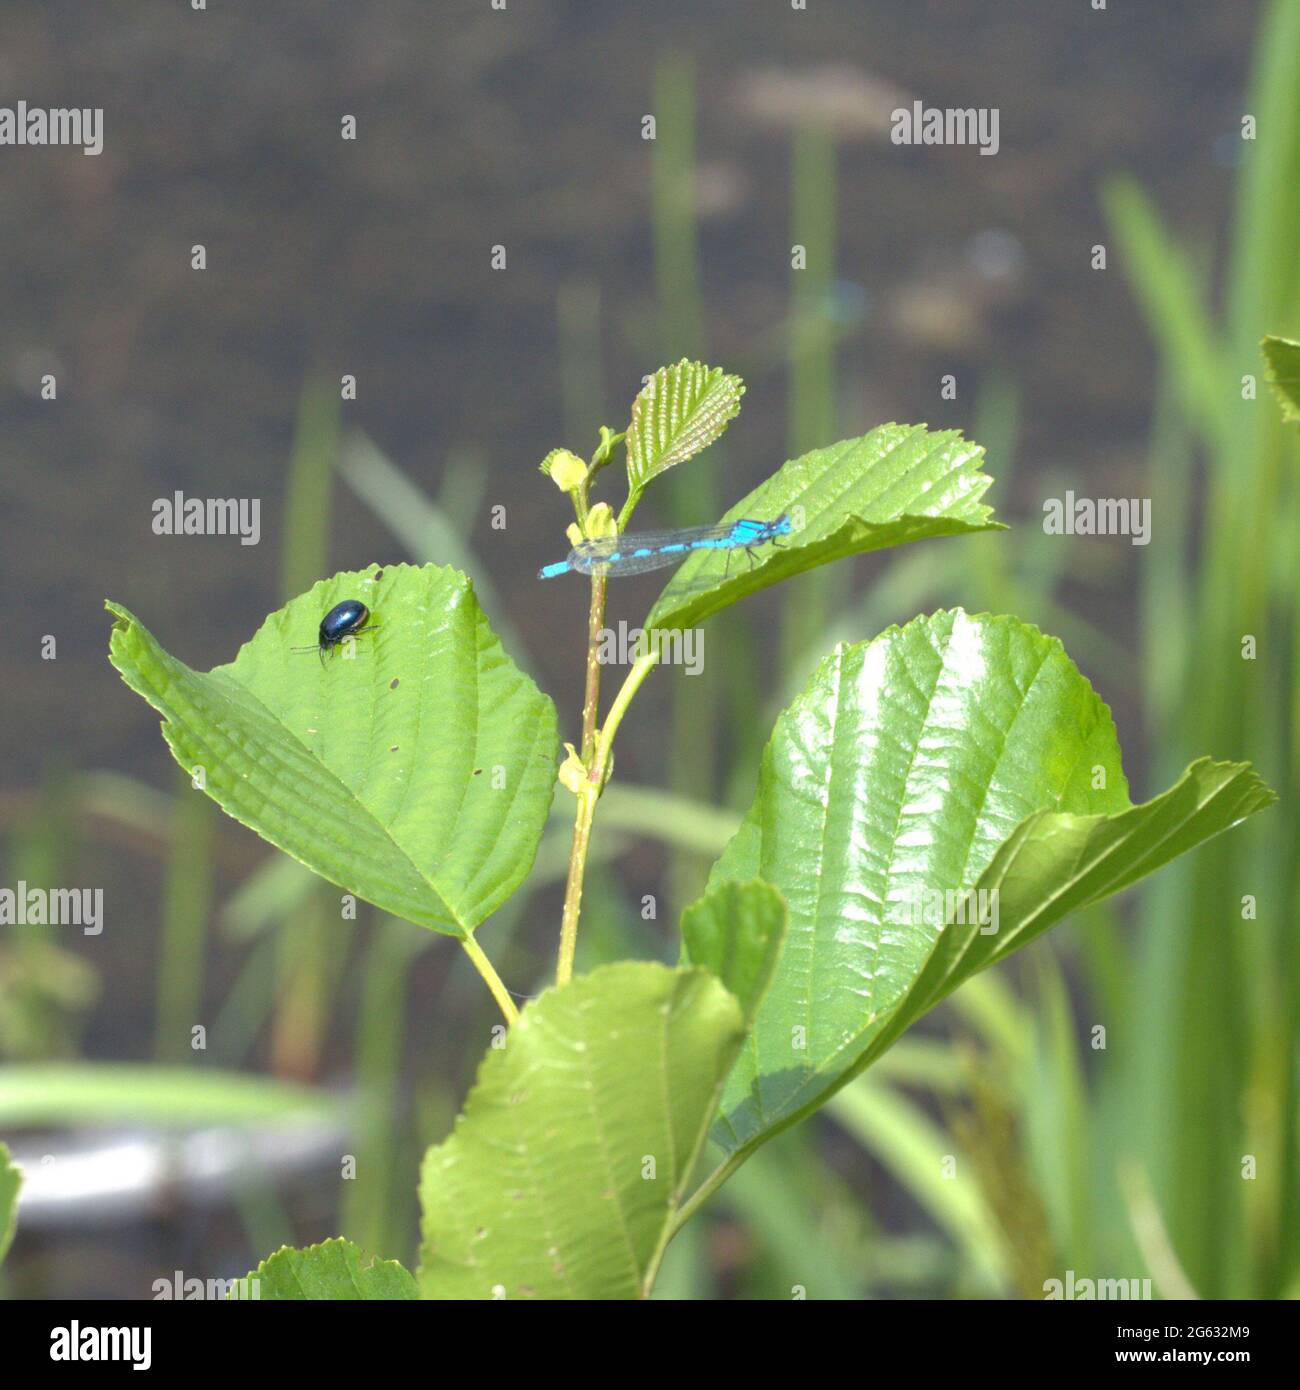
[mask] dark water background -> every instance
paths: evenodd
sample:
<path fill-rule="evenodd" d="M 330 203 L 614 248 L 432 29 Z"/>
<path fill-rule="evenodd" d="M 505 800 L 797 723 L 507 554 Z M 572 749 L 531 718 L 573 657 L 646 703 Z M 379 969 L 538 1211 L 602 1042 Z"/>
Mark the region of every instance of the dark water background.
<path fill-rule="evenodd" d="M 0 779 L 5 826 L 20 829 L 35 789 L 58 769 L 116 768 L 168 789 L 175 774 L 152 715 L 107 665 L 105 596 L 126 604 L 182 660 L 204 667 L 227 660 L 278 602 L 285 465 L 304 376 L 356 374 L 360 398 L 342 408 L 419 486 L 434 492 L 452 452 L 472 447 L 489 477 L 473 541 L 572 738 L 580 705 L 583 597 L 536 584 L 537 565 L 564 553 L 561 500 L 535 467 L 553 445 L 592 446 L 563 434 L 556 300 L 574 286 L 599 290 L 606 422 L 620 428 L 642 375 L 662 362 L 650 221 L 650 147 L 640 136 L 662 59 L 683 54 L 696 64 L 701 258 L 708 361 L 746 373 L 745 410 L 729 432 L 722 497 L 740 496 L 786 458 L 786 374 L 779 343 L 790 295 L 790 150 L 793 127 L 820 108 L 838 128 L 838 276 L 861 316 L 839 354 L 841 437 L 891 418 L 970 428 L 977 383 L 996 370 L 1022 389 L 1022 426 L 1014 487 L 989 493 L 1002 518 L 1036 528 L 1048 476 L 1089 495 L 1139 495 L 1153 389 L 1151 348 L 1119 267 L 1093 272 L 1089 251 L 1107 238 L 1096 195 L 1103 176 L 1128 169 L 1151 189 L 1184 244 L 1215 245 L 1225 221 L 1255 6 L 989 3 L 723 3 L 452 2 L 243 4 L 5 2 L 0 27 L 0 104 L 103 106 L 105 151 L 0 148 L 0 574 L 4 613 Z M 103 937 L 105 993 L 84 1041 L 90 1057 L 146 1055 L 158 886 L 109 842 L 79 848 L 76 881 L 95 881 L 139 929 Z M 893 147 L 883 135 L 895 96 L 939 106 L 998 106 L 1001 150 Z M 188 495 L 261 498 L 262 542 L 154 536 L 151 503 L 179 488 Z M 1131 547 L 1105 545 L 1103 571 L 1064 595 L 1138 658 Z M 391 534 L 338 489 L 329 570 L 406 558 Z M 1144 790 L 1137 702 L 1088 671 L 1114 705 L 1135 788 Z M 219 828 L 226 891 L 264 854 L 252 836 L 227 821 Z M 619 774 L 662 783 L 653 757 L 629 748 Z M 58 402 L 41 402 L 35 385 L 47 370 L 58 376 Z M 958 400 L 938 399 L 942 373 L 958 375 Z M 38 659 L 43 635 L 58 638 L 57 662 Z M 358 118 L 356 143 L 338 137 L 344 113 Z M 207 246 L 207 271 L 190 269 L 191 244 Z M 507 507 L 507 529 L 490 528 L 488 508 Z M 508 248 L 508 270 L 489 267 L 496 243 Z M 651 584 L 619 614 L 634 619 Z M 663 681 L 643 698 L 662 710 Z"/>

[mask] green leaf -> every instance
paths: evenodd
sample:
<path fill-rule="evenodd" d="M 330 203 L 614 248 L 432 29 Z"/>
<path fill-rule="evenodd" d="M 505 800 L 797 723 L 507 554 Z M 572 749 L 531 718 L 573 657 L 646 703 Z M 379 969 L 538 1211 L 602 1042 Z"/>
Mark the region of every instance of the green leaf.
<path fill-rule="evenodd" d="M 413 1276 L 400 1263 L 364 1255 L 353 1243 L 338 1237 L 303 1249 L 282 1246 L 235 1286 L 230 1295 L 231 1299 L 296 1300 L 414 1300 L 419 1297 Z"/>
<path fill-rule="evenodd" d="M 834 560 L 927 538 L 1004 528 L 991 520 L 991 509 L 980 502 L 991 481 L 979 468 L 984 450 L 952 430 L 932 432 L 922 425 L 885 424 L 858 438 L 843 441 L 793 459 L 726 513 L 723 522 L 744 518 L 768 521 L 788 513 L 795 531 L 778 545 L 766 545 L 752 556 L 702 549 L 689 557 L 666 587 L 646 620 L 646 628 L 676 629 L 692 626 L 749 594 Z"/>
<path fill-rule="evenodd" d="M 967 977 L 1006 956 L 1062 918 L 1126 888 L 1202 842 L 1273 804 L 1278 798 L 1248 765 L 1201 758 L 1192 763 L 1170 789 L 1149 801 L 1116 814 L 1084 815 L 1043 811 L 1023 822 L 1000 848 L 979 881 L 977 891 L 998 894 L 1000 922 L 997 932 L 984 935 L 977 926 L 957 926 L 944 931 L 908 996 L 902 1026 L 938 1002 Z M 899 1030 L 896 1022 L 886 1039 L 890 1043 Z"/>
<path fill-rule="evenodd" d="M 658 369 L 634 399 L 626 440 L 630 495 L 638 495 L 652 478 L 701 452 L 722 434 L 730 421 L 739 413 L 744 386 L 740 378 L 683 358 L 678 364 Z"/>
<path fill-rule="evenodd" d="M 772 979 L 783 945 L 788 913 L 783 899 L 770 885 L 757 881 L 745 884 L 733 882 L 723 883 L 683 911 L 681 927 L 683 940 L 682 965 L 699 965 L 708 968 L 740 1002 L 747 1021 L 752 1021 Z"/>
<path fill-rule="evenodd" d="M 1073 911 L 1118 890 L 1273 800 L 1270 791 L 1244 766 L 1200 761 L 1166 794 L 1136 808 L 1129 801 L 1111 714 L 1054 639 L 1009 617 L 968 616 L 959 610 L 921 618 L 860 645 L 837 648 L 779 720 L 764 756 L 757 797 L 735 838 L 715 867 L 709 886 L 760 877 L 780 888 L 791 910 L 785 950 L 746 1047 L 729 1079 L 715 1137 L 730 1153 L 747 1150 L 816 1107 L 884 1050 L 908 1025 L 967 978 Z"/>
<path fill-rule="evenodd" d="M 1273 387 L 1282 407 L 1283 419 L 1289 422 L 1300 421 L 1300 342 L 1271 335 L 1263 338 L 1261 346 L 1268 365 L 1267 379 Z"/>
<path fill-rule="evenodd" d="M 21 1185 L 21 1172 L 13 1163 L 9 1150 L 4 1144 L 0 1142 L 0 1265 L 4 1260 L 15 1234 L 18 1192 Z"/>
<path fill-rule="evenodd" d="M 741 1006 L 709 970 L 674 970 L 651 962 L 624 962 L 601 967 L 528 1003 L 500 1049 L 489 1051 L 452 1136 L 425 1156 L 420 1187 L 423 1237 L 419 1286 L 425 1298 L 626 1298 L 647 1296 L 688 1179 L 717 1108 L 723 1082 L 746 1035 Z"/>
<path fill-rule="evenodd" d="M 614 450 L 618 444 L 623 442 L 626 437 L 626 432 L 614 432 L 607 426 L 601 425 L 599 429 L 599 442 L 590 460 L 590 476 L 594 476 L 597 472 L 611 462 Z"/>
<path fill-rule="evenodd" d="M 479 608 L 469 580 L 451 568 L 397 565 L 337 574 L 271 615 L 231 664 L 200 674 L 169 655 L 130 613 L 115 604 L 110 658 L 128 684 L 164 716 L 163 735 L 184 769 L 203 768 L 207 791 L 229 814 L 322 876 L 403 919 L 463 937 L 510 897 L 528 873 L 545 825 L 554 784 L 557 732 L 555 707 L 510 661 Z M 359 599 L 372 610 L 374 629 L 318 661 L 313 649 L 321 616 L 347 597 Z"/>

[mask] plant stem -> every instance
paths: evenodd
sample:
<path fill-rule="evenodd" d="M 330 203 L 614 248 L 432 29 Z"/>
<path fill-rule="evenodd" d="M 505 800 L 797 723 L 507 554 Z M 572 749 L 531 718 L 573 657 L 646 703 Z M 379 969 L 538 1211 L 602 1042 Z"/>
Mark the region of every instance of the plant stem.
<path fill-rule="evenodd" d="M 576 947 L 576 936 L 582 888 L 599 785 L 593 786 L 588 776 L 583 782 L 577 798 L 578 802 L 567 879 L 557 970 L 557 983 L 562 984 L 571 978 Z M 582 723 L 581 759 L 589 770 L 593 765 L 596 748 L 601 672 L 599 657 L 599 635 L 603 625 L 608 579 L 601 573 L 592 576 L 589 618 L 586 675 Z"/>
<path fill-rule="evenodd" d="M 638 656 L 613 702 L 603 729 L 592 728 L 591 754 L 586 756 L 586 707 L 584 711 L 584 758 L 586 774 L 577 794 L 577 806 L 567 879 L 556 974 L 557 985 L 563 985 L 572 978 L 582 892 L 595 808 L 610 770 L 613 739 L 633 697 L 658 660 L 658 648 Z M 592 688 L 592 661 L 595 648 L 591 644 L 588 659 L 588 691 Z M 593 644 L 598 626 L 591 629 Z M 596 690 L 598 694 L 599 673 L 597 669 Z M 593 594 L 593 615 L 597 600 Z M 601 597 L 602 615 L 604 593 Z"/>
<path fill-rule="evenodd" d="M 512 1026 L 518 1020 L 518 1010 L 496 971 L 471 933 L 459 939 L 463 948 L 487 985 L 506 1020 L 507 1024 Z"/>
<path fill-rule="evenodd" d="M 603 573 L 592 576 L 591 600 L 589 614 L 588 643 L 584 702 L 582 716 L 582 733 L 581 754 L 583 761 L 589 765 L 595 750 L 601 678 L 601 664 L 599 660 L 600 634 L 603 628 L 607 586 L 607 578 Z"/>
<path fill-rule="evenodd" d="M 670 1224 L 664 1248 L 676 1233 L 732 1174 L 741 1166 L 752 1150 L 747 1148 L 736 1151 L 714 1170 L 679 1209 Z"/>
<path fill-rule="evenodd" d="M 577 808 L 567 878 L 556 973 L 556 985 L 563 985 L 571 979 L 576 951 L 576 941 L 581 899 L 591 832 L 599 789 L 585 778 L 577 795 Z"/>
<path fill-rule="evenodd" d="M 641 1297 L 649 1298 L 668 1247 L 678 1232 L 702 1205 L 740 1166 L 752 1149 L 737 1150 L 715 1170 L 674 1213 L 665 1224 L 658 1243 L 647 1265 L 641 1288 Z M 686 1169 L 688 1173 L 693 1169 L 707 1137 L 707 1130 L 701 1133 L 700 1142 Z"/>
<path fill-rule="evenodd" d="M 709 1127 L 706 1123 L 700 1130 L 682 1172 L 681 1182 L 670 1198 L 670 1216 L 662 1228 L 659 1240 L 646 1268 L 641 1289 L 641 1297 L 648 1298 L 655 1283 L 667 1248 L 682 1226 L 706 1199 L 748 1157 L 748 1148 L 732 1154 L 692 1195 L 683 1206 L 681 1198 L 708 1142 Z M 725 1075 L 718 1080 L 709 1113 L 716 1114 L 726 1083 Z"/>
<path fill-rule="evenodd" d="M 650 672 L 659 661 L 659 652 L 656 644 L 655 649 L 638 656 L 611 706 L 606 722 L 599 732 L 596 749 L 596 766 L 592 768 L 589 780 L 599 786 L 604 779 L 596 775 L 598 771 L 604 771 L 611 758 L 613 740 L 632 699 Z"/>

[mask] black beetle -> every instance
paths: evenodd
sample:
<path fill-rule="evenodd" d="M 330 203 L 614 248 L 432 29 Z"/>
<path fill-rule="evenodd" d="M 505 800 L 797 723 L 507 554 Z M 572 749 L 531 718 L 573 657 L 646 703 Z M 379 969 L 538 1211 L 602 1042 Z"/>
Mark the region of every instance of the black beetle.
<path fill-rule="evenodd" d="M 315 647 L 294 648 L 299 652 L 318 651 L 323 665 L 325 652 L 337 646 L 350 637 L 355 637 L 368 624 L 371 614 L 366 605 L 355 599 L 347 599 L 334 606 L 322 619 L 319 626 L 318 641 Z"/>

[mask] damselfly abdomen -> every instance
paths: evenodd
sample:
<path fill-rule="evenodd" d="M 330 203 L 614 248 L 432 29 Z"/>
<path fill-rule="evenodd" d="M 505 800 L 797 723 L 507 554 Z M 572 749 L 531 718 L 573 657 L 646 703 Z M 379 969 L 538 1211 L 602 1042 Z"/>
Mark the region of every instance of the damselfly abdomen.
<path fill-rule="evenodd" d="M 543 567 L 537 577 L 547 579 L 571 572 L 586 574 L 602 572 L 611 577 L 636 575 L 680 563 L 689 555 L 702 550 L 731 551 L 742 549 L 747 552 L 792 532 L 789 516 L 783 515 L 770 522 L 742 519 L 727 524 L 669 530 L 627 533 L 617 537 L 582 542 L 573 548 L 565 560 Z"/>

